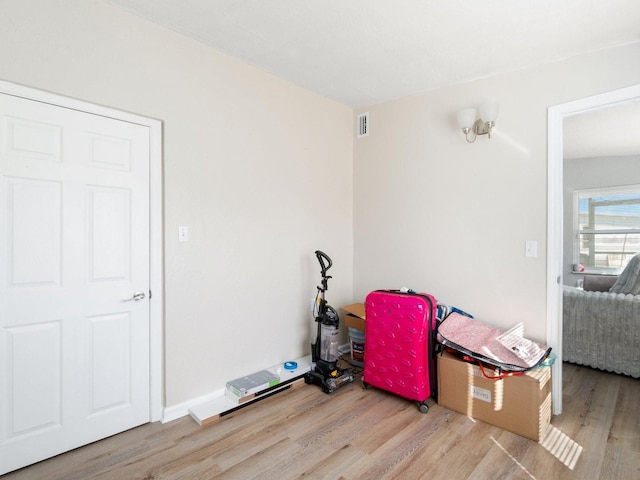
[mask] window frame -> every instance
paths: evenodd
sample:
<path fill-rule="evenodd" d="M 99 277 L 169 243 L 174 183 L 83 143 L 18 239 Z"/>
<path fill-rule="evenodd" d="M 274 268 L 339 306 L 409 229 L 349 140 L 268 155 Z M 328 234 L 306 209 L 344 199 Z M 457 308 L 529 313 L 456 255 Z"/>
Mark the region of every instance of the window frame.
<path fill-rule="evenodd" d="M 634 185 L 615 186 L 581 189 L 573 190 L 573 263 L 576 264 L 580 263 L 580 246 L 581 234 L 597 233 L 633 233 L 640 234 L 640 228 L 634 229 L 616 229 L 580 231 L 580 216 L 579 203 L 581 199 L 597 197 L 618 196 L 633 194 L 634 195 L 640 195 L 640 184 L 632 184 Z M 584 265 L 584 273 L 607 274 L 619 274 L 623 268 L 611 267 L 600 267 Z"/>

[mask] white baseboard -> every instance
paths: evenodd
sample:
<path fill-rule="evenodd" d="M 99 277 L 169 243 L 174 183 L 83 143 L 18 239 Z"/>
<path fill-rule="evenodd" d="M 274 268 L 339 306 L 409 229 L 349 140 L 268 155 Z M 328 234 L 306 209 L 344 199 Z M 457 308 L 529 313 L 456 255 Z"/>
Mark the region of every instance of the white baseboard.
<path fill-rule="evenodd" d="M 190 400 L 170 407 L 165 407 L 162 414 L 161 423 L 167 423 L 182 417 L 189 415 L 189 410 L 193 407 L 197 405 L 209 402 L 224 395 L 226 390 L 224 388 L 213 392 Z"/>
<path fill-rule="evenodd" d="M 245 402 L 238 402 L 238 398 L 233 395 L 228 396 L 224 393 L 216 398 L 211 398 L 197 405 L 195 405 L 188 411 L 192 418 L 201 426 L 214 422 L 224 414 L 251 404 L 269 396 L 269 395 L 262 396 L 258 393 Z M 267 369 L 273 373 L 277 373 L 280 378 L 281 383 L 278 384 L 265 390 L 265 393 L 273 393 L 287 389 L 300 384 L 301 381 L 304 386 L 302 378 L 307 371 L 311 370 L 311 355 L 294 360 L 295 368 L 291 370 L 283 369 L 283 363 Z"/>
<path fill-rule="evenodd" d="M 213 392 L 173 406 L 164 408 L 162 414 L 161 423 L 167 423 L 190 414 L 200 425 L 203 418 L 199 418 L 194 412 L 204 411 L 203 415 L 207 417 L 219 414 L 221 412 L 238 405 L 238 402 L 230 402 L 225 395 L 226 388 L 224 388 Z M 274 373 L 278 372 L 283 381 L 298 376 L 311 369 L 311 354 L 296 360 L 298 364 L 296 370 L 287 371 L 283 369 L 283 364 L 279 364 L 268 369 Z"/>

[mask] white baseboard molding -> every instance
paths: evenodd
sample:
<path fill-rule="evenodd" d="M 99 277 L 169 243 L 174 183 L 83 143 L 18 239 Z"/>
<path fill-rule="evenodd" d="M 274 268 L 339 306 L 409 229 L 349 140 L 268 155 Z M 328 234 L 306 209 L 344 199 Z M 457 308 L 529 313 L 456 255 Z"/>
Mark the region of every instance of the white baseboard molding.
<path fill-rule="evenodd" d="M 226 414 L 254 403 L 275 393 L 304 383 L 302 379 L 305 373 L 311 369 L 311 355 L 296 360 L 296 366 L 294 370 L 289 370 L 283 369 L 283 363 L 267 369 L 273 373 L 277 372 L 281 380 L 281 383 L 265 390 L 265 395 L 257 394 L 245 403 L 232 399 L 225 393 L 226 389 L 222 393 L 207 399 L 191 406 L 188 412 L 197 423 L 202 426 L 212 423 Z"/>
<path fill-rule="evenodd" d="M 185 416 L 191 415 L 195 421 L 201 425 L 206 422 L 208 418 L 217 417 L 220 413 L 238 406 L 237 402 L 230 401 L 225 394 L 227 388 L 223 388 L 210 393 L 190 400 L 170 407 L 165 407 L 162 412 L 161 424 L 167 423 Z M 311 356 L 309 355 L 304 357 L 297 359 L 298 367 L 295 371 L 287 371 L 282 369 L 282 364 L 267 369 L 274 372 L 278 371 L 283 381 L 302 375 L 311 369 Z"/>
<path fill-rule="evenodd" d="M 195 406 L 211 402 L 213 400 L 225 395 L 225 388 L 223 388 L 202 396 L 190 400 L 170 407 L 165 407 L 162 414 L 161 423 L 167 423 L 185 416 L 189 415 L 189 410 Z"/>

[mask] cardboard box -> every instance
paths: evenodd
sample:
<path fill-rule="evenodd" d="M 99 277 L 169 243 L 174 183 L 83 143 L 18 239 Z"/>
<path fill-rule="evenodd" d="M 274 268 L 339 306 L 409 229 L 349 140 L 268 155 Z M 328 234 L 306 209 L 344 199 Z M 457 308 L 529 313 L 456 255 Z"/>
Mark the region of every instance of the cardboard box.
<path fill-rule="evenodd" d="M 551 422 L 551 367 L 545 367 L 520 375 L 508 377 L 500 380 L 491 380 L 484 377 L 478 365 L 465 362 L 458 357 L 445 352 L 438 359 L 437 371 L 438 377 L 438 403 L 442 406 L 539 442 Z M 493 370 L 484 368 L 487 374 L 492 376 Z"/>
<path fill-rule="evenodd" d="M 341 309 L 348 313 L 344 317 L 344 322 L 347 327 L 353 328 L 358 330 L 365 331 L 365 307 L 363 303 L 356 303 L 341 307 Z"/>

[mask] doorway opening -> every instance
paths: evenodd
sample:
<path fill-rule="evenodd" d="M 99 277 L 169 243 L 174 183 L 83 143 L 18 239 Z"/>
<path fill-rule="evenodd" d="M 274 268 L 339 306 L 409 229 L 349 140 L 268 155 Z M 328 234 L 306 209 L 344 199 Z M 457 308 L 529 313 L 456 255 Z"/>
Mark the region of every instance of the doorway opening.
<path fill-rule="evenodd" d="M 563 240 L 563 141 L 564 137 L 563 120 L 568 117 L 628 102 L 640 100 L 640 84 L 630 87 L 601 94 L 554 106 L 548 109 L 548 173 L 547 258 L 547 343 L 556 352 L 557 360 L 553 368 L 552 387 L 553 414 L 557 415 L 562 413 L 562 308 Z"/>

